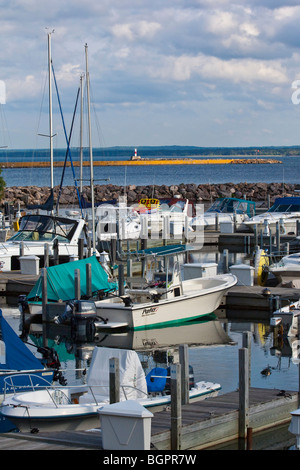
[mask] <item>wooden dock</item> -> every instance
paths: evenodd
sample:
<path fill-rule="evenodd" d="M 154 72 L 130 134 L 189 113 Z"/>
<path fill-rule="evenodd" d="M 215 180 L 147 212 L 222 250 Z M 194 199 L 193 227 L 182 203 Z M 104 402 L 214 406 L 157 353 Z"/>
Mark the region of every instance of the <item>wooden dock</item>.
<path fill-rule="evenodd" d="M 234 391 L 191 404 L 182 405 L 181 450 L 196 450 L 207 449 L 218 444 L 229 442 L 238 439 L 239 419 L 239 391 Z M 100 430 L 88 431 L 41 432 L 36 434 L 24 433 L 6 433 L 0 434 L 0 450 L 9 450 L 103 450 Z M 298 393 L 294 391 L 283 391 L 275 389 L 266 389 L 250 388 L 249 401 L 249 425 L 254 433 L 273 428 L 290 422 L 290 412 L 298 408 Z M 177 449 L 171 449 L 171 422 L 170 409 L 155 413 L 152 419 L 151 434 L 151 450 L 167 451 Z"/>

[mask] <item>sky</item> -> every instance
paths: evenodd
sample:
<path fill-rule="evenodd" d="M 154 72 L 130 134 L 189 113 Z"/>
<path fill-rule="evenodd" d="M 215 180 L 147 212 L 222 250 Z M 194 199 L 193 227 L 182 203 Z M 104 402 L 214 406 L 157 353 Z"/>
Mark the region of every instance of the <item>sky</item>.
<path fill-rule="evenodd" d="M 244 0 L 238 1 L 216 0 L 53 0 L 0 0 L 0 145 L 14 149 L 29 148 L 48 148 L 49 142 L 48 109 L 47 66 L 47 39 L 50 32 L 53 64 L 67 135 L 69 135 L 81 75 L 85 73 L 85 44 L 87 44 L 91 97 L 92 142 L 93 147 L 178 145 L 208 147 L 288 146 L 300 144 L 300 6 L 297 0 Z M 53 146 L 66 147 L 66 141 L 56 93 L 53 84 Z M 74 122 L 71 146 L 79 146 L 79 111 Z M 84 142 L 88 141 L 86 102 L 85 93 L 84 130 Z"/>

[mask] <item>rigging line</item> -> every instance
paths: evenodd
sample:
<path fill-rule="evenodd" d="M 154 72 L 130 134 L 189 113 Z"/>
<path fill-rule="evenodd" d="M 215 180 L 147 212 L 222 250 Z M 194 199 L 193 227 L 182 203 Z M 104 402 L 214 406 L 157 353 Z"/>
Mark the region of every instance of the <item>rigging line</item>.
<path fill-rule="evenodd" d="M 65 157 L 63 170 L 62 172 L 61 181 L 59 189 L 56 207 L 56 211 L 58 211 L 59 202 L 62 190 L 63 181 L 65 173 L 66 165 L 67 161 L 68 151 L 66 151 Z M 80 88 L 78 88 L 77 96 L 76 98 L 75 107 L 72 120 L 70 132 L 69 137 L 69 141 L 71 141 L 71 139 L 73 128 L 76 112 L 78 101 L 80 90 Z"/>
<path fill-rule="evenodd" d="M 79 192 L 76 178 L 73 163 L 71 156 L 70 147 L 70 145 L 66 132 L 65 124 L 62 111 L 60 99 L 57 84 L 55 75 L 54 70 L 53 64 L 51 61 L 52 67 L 53 75 L 57 96 L 58 101 L 62 120 L 64 131 L 65 136 L 67 143 L 67 151 L 69 155 L 72 169 L 73 177 L 78 199 L 79 205 L 81 212 L 83 218 L 83 216 L 82 208 L 81 204 Z"/>

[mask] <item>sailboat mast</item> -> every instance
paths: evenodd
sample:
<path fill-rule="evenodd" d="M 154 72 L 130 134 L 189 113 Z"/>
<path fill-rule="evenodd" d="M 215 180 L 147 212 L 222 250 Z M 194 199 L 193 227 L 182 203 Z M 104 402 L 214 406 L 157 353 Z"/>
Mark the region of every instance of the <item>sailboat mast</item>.
<path fill-rule="evenodd" d="M 80 85 L 81 99 L 80 118 L 80 195 L 82 195 L 83 185 L 83 75 L 81 75 L 80 78 Z"/>
<path fill-rule="evenodd" d="M 54 186 L 53 171 L 53 145 L 52 138 L 53 134 L 52 117 L 52 71 L 51 42 L 51 32 L 49 32 L 48 35 L 48 69 L 49 91 L 49 125 L 50 147 L 50 187 L 52 190 Z"/>
<path fill-rule="evenodd" d="M 88 47 L 86 43 L 85 46 L 86 70 L 87 97 L 88 120 L 89 138 L 89 144 L 90 166 L 90 180 L 92 211 L 92 233 L 93 251 L 93 255 L 97 254 L 96 253 L 95 238 L 95 221 L 94 198 L 94 186 L 93 163 L 92 140 L 91 127 L 90 104 L 90 86 L 88 66 Z"/>

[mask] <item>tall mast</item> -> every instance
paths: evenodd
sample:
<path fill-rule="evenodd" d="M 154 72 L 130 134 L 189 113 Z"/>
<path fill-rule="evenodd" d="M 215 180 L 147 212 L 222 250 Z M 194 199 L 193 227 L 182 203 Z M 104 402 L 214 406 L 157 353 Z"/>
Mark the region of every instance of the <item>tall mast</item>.
<path fill-rule="evenodd" d="M 48 69 L 49 91 L 49 125 L 50 147 L 50 187 L 52 190 L 54 186 L 53 173 L 53 144 L 52 139 L 53 135 L 52 122 L 52 71 L 51 42 L 51 32 L 49 32 L 48 35 Z"/>
<path fill-rule="evenodd" d="M 90 185 L 91 191 L 92 213 L 92 233 L 93 251 L 93 255 L 97 254 L 96 253 L 95 240 L 95 222 L 94 199 L 94 186 L 93 163 L 92 140 L 91 128 L 90 105 L 90 86 L 88 66 L 88 47 L 86 43 L 85 46 L 86 70 L 87 97 L 88 115 L 89 142 L 90 167 Z"/>
<path fill-rule="evenodd" d="M 85 75 L 81 75 L 80 78 L 80 84 L 81 100 L 80 119 L 80 195 L 82 195 L 83 185 L 83 76 Z"/>

